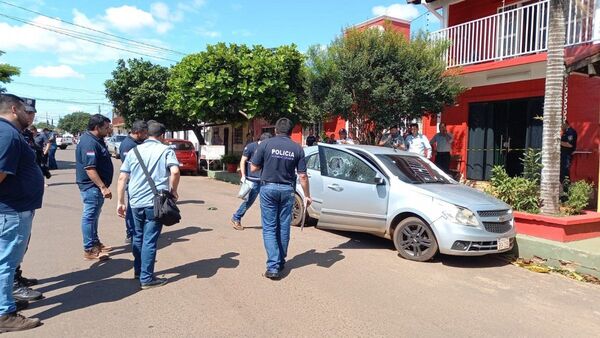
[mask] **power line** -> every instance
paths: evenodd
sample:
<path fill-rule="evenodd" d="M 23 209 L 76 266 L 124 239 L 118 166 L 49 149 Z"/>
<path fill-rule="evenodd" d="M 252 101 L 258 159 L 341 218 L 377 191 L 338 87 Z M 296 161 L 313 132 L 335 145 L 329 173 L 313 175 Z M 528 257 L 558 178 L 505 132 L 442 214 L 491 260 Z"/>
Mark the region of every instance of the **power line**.
<path fill-rule="evenodd" d="M 109 45 L 105 43 L 86 38 L 79 36 L 63 32 L 59 30 L 54 29 L 42 26 L 42 25 L 32 23 L 20 18 L 0 13 L 0 16 L 19 22 L 59 34 L 71 37 L 77 39 L 89 42 L 111 48 L 123 51 L 148 57 L 167 61 L 177 63 L 178 61 L 154 55 L 147 54 L 120 47 Z"/>
<path fill-rule="evenodd" d="M 84 89 L 74 88 L 56 86 L 46 85 L 36 84 L 18 81 L 12 81 L 11 84 L 16 84 L 34 87 L 44 88 L 57 90 L 66 91 L 77 92 L 94 94 L 105 95 L 105 92 L 99 91 L 88 90 Z"/>
<path fill-rule="evenodd" d="M 119 39 L 130 42 L 136 44 L 149 47 L 160 50 L 166 51 L 183 56 L 187 54 L 175 50 L 162 47 L 142 42 L 112 34 L 107 32 L 89 27 L 58 18 L 55 18 L 39 12 L 8 2 L 0 0 L 0 3 L 10 6 L 32 13 L 61 22 L 67 24 L 99 33 Z"/>

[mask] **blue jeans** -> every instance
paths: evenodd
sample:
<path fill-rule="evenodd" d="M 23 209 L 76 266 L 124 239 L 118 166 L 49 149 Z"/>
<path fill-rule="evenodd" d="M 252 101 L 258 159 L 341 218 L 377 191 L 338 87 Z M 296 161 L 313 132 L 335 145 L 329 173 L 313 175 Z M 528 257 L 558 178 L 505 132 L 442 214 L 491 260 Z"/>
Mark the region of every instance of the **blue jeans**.
<path fill-rule="evenodd" d="M 253 188 L 249 191 L 245 200 L 241 204 L 238 210 L 232 215 L 232 220 L 240 222 L 244 216 L 247 210 L 252 206 L 256 199 L 259 195 L 260 191 L 260 182 L 253 182 L 254 184 Z"/>
<path fill-rule="evenodd" d="M 57 146 L 56 144 L 52 144 L 49 150 L 48 157 L 48 165 L 49 169 L 53 170 L 58 168 L 55 156 L 57 150 Z"/>
<path fill-rule="evenodd" d="M 24 256 L 31 231 L 32 222 L 35 211 L 27 211 L 25 212 L 17 212 L 4 214 L 0 214 L 0 286 L 2 291 L 0 293 L 0 315 L 3 315 L 15 312 L 16 308 L 13 296 L 13 286 L 15 271 L 22 261 Z"/>
<path fill-rule="evenodd" d="M 95 187 L 80 192 L 83 204 L 83 209 L 81 225 L 84 250 L 89 250 L 100 243 L 98 236 L 98 223 L 102 207 L 104 203 L 104 198 L 99 188 Z"/>
<path fill-rule="evenodd" d="M 154 269 L 157 247 L 157 242 L 161 232 L 162 226 L 154 217 L 154 207 L 147 207 L 145 208 L 133 208 L 132 212 L 135 226 L 134 235 L 132 242 L 132 250 L 134 257 L 134 275 L 139 276 L 140 284 L 145 284 L 151 282 L 154 277 Z"/>
<path fill-rule="evenodd" d="M 282 269 L 285 262 L 290 236 L 290 227 L 294 202 L 294 189 L 291 185 L 268 183 L 261 186 L 260 194 L 261 214 L 263 237 L 264 244 L 267 254 L 267 261 L 266 263 L 268 272 L 277 272 Z"/>

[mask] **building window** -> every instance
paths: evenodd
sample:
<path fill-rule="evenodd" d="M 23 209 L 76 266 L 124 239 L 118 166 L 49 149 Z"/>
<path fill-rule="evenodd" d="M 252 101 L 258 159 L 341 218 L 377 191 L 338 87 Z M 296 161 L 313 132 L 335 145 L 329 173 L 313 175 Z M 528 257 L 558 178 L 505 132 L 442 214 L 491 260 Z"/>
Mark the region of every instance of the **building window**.
<path fill-rule="evenodd" d="M 234 129 L 233 139 L 233 143 L 236 144 L 243 144 L 243 127 L 238 127 Z"/>

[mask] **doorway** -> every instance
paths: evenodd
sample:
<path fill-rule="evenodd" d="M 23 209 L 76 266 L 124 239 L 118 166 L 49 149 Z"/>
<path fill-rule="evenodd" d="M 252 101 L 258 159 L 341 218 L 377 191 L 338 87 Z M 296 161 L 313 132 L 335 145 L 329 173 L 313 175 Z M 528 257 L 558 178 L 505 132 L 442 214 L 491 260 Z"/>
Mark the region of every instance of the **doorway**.
<path fill-rule="evenodd" d="M 227 127 L 225 127 L 223 131 L 223 138 L 224 142 L 223 143 L 225 147 L 225 154 L 228 154 L 229 152 L 229 143 L 230 145 L 229 138 L 229 128 Z"/>
<path fill-rule="evenodd" d="M 492 167 L 496 165 L 503 165 L 510 176 L 520 175 L 523 171 L 522 158 L 527 148 L 541 149 L 542 137 L 543 97 L 537 97 L 524 99 L 475 103 L 469 104 L 469 134 L 467 154 L 467 178 L 475 180 L 490 180 Z"/>

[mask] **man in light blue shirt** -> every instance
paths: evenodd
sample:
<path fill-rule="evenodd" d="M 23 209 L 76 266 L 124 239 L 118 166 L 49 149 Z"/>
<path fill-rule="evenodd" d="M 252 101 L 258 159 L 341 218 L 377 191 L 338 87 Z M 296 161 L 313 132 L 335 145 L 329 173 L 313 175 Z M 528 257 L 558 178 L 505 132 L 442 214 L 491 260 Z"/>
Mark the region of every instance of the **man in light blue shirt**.
<path fill-rule="evenodd" d="M 132 149 L 121 166 L 118 187 L 118 202 L 117 213 L 121 218 L 126 218 L 125 188 L 128 181 L 129 200 L 134 220 L 134 231 L 132 245 L 132 250 L 134 257 L 134 273 L 136 278 L 140 281 L 142 289 L 146 289 L 161 286 L 167 283 L 167 279 L 154 277 L 154 267 L 157 243 L 163 225 L 154 218 L 154 206 L 153 199 L 154 195 L 141 166 L 140 162 Z M 169 190 L 178 199 L 177 190 L 180 178 L 179 163 L 173 149 L 163 144 L 164 136 L 166 130 L 163 124 L 159 123 L 148 124 L 148 140 L 134 148 L 138 150 L 141 158 L 158 190 Z"/>
<path fill-rule="evenodd" d="M 425 135 L 419 133 L 419 129 L 418 124 L 414 123 L 410 125 L 411 130 L 411 134 L 407 136 L 405 142 L 405 146 L 407 151 L 421 155 L 430 159 L 432 155 L 432 149 L 428 139 Z"/>

